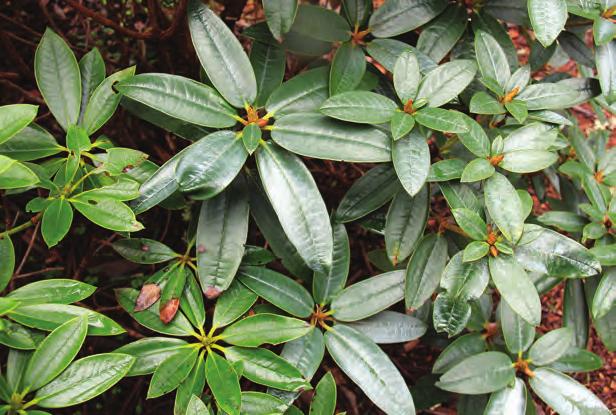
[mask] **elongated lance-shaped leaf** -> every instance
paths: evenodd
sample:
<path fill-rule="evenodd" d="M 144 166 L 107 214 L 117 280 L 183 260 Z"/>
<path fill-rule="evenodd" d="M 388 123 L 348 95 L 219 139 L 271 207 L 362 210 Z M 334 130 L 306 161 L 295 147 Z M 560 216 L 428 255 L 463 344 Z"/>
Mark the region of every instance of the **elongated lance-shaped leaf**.
<path fill-rule="evenodd" d="M 269 199 L 287 236 L 309 267 L 318 272 L 328 272 L 332 263 L 333 239 L 331 226 L 325 205 L 319 193 L 314 180 L 307 168 L 299 158 L 274 144 L 264 142 L 256 154 L 257 164 L 262 183 Z"/>
<path fill-rule="evenodd" d="M 447 244 L 444 237 L 434 234 L 429 234 L 422 238 L 418 243 L 413 253 L 406 269 L 405 288 L 405 305 L 407 309 L 419 309 L 438 287 L 443 272 L 445 268 L 447 257 Z"/>
<path fill-rule="evenodd" d="M 440 14 L 447 7 L 447 2 L 443 0 L 428 1 L 404 0 L 388 0 L 371 15 L 369 22 L 369 27 L 375 36 L 381 38 L 393 37 L 400 34 L 405 33 L 423 25 Z"/>
<path fill-rule="evenodd" d="M 386 310 L 366 319 L 344 324 L 354 328 L 368 337 L 373 341 L 378 344 L 400 343 L 414 340 L 422 336 L 426 332 L 427 328 L 426 324 L 420 319 L 401 313 Z"/>
<path fill-rule="evenodd" d="M 439 380 L 436 384 L 439 388 L 453 392 L 465 394 L 480 394 L 492 392 L 499 390 L 511 383 L 515 378 L 515 372 L 510 357 L 503 353 L 490 351 L 478 354 L 467 358 L 446 372 Z"/>
<path fill-rule="evenodd" d="M 205 359 L 201 355 L 197 360 L 188 376 L 182 381 L 182 383 L 178 386 L 174 403 L 174 414 L 190 414 L 187 412 L 193 397 L 202 395 L 206 383 L 205 370 Z M 206 412 L 200 415 L 210 415 Z"/>
<path fill-rule="evenodd" d="M 320 109 L 322 113 L 330 117 L 349 122 L 369 124 L 378 124 L 386 122 L 390 120 L 397 108 L 397 104 L 390 99 L 382 95 L 368 91 L 348 91 L 332 96 L 324 102 Z"/>
<path fill-rule="evenodd" d="M 510 307 L 506 301 L 502 301 L 499 305 L 500 311 L 500 321 L 504 339 L 508 350 L 513 354 L 516 354 L 524 352 L 530 347 L 535 337 L 535 327 L 527 322 L 521 317 Z"/>
<path fill-rule="evenodd" d="M 37 390 L 52 380 L 64 370 L 68 366 L 78 353 L 85 339 L 88 327 L 86 315 L 82 315 L 61 325 L 49 334 L 38 347 L 30 359 L 22 380 L 23 385 L 30 391 Z"/>
<path fill-rule="evenodd" d="M 79 61 L 79 67 L 81 78 L 81 91 L 80 122 L 82 121 L 88 100 L 95 90 L 105 78 L 106 72 L 105 63 L 99 50 L 95 47 L 84 55 L 82 57 Z"/>
<path fill-rule="evenodd" d="M 199 0 L 190 0 L 188 8 L 188 20 L 192 41 L 199 59 L 209 78 L 220 93 L 230 104 L 238 108 L 243 108 L 245 104 L 252 104 L 257 94 L 257 88 L 256 79 L 249 60 L 237 38 L 219 17 L 208 7 Z"/>
<path fill-rule="evenodd" d="M 140 74 L 120 82 L 114 87 L 122 94 L 168 115 L 194 124 L 217 128 L 232 127 L 237 121 L 233 118 L 237 114 L 213 88 L 190 79 L 176 75 L 153 73 L 151 74 Z"/>
<path fill-rule="evenodd" d="M 403 104 L 405 104 L 410 100 L 415 99 L 421 78 L 418 59 L 415 53 L 411 51 L 404 51 L 396 61 L 393 72 L 393 80 L 396 93 Z"/>
<path fill-rule="evenodd" d="M 484 414 L 487 415 L 497 415 L 502 414 L 504 408 L 506 408 L 507 413 L 511 415 L 526 415 L 527 397 L 526 399 L 527 391 L 524 383 L 521 379 L 516 378 L 513 384 L 493 393 L 492 394 L 486 407 Z"/>
<path fill-rule="evenodd" d="M 292 152 L 305 156 L 340 161 L 365 162 L 385 162 L 391 160 L 391 152 L 390 139 L 386 133 L 373 126 L 354 124 L 332 119 L 316 113 L 299 113 L 284 116 L 275 122 L 272 132 L 272 138 L 279 145 Z"/>
<path fill-rule="evenodd" d="M 248 198 L 244 188 L 239 183 L 232 186 L 215 197 L 202 203 L 197 231 L 197 239 L 196 246 L 197 254 L 198 274 L 202 289 L 206 296 L 211 299 L 216 297 L 229 287 L 237 271 L 244 253 L 244 246 L 247 237 L 249 213 Z"/>
<path fill-rule="evenodd" d="M 477 71 L 477 66 L 474 61 L 461 59 L 452 61 L 439 66 L 435 69 L 429 72 L 422 80 L 417 93 L 417 99 L 428 99 L 428 106 L 435 108 L 444 105 L 453 99 L 465 89 L 474 78 Z"/>
<path fill-rule="evenodd" d="M 348 235 L 344 224 L 339 223 L 332 225 L 333 231 L 333 258 L 332 267 L 328 274 L 319 273 L 315 273 L 313 277 L 312 291 L 315 302 L 322 304 L 329 303 L 345 286 L 349 271 L 350 263 L 350 248 Z"/>
<path fill-rule="evenodd" d="M 415 128 L 407 135 L 393 142 L 392 147 L 392 155 L 393 165 L 399 180 L 406 191 L 411 196 L 415 196 L 422 188 L 427 179 L 430 169 L 430 164 L 431 160 L 429 147 L 425 136 Z"/>
<path fill-rule="evenodd" d="M 135 358 L 126 354 L 114 353 L 106 353 L 89 356 L 78 360 L 69 365 L 58 377 L 38 391 L 35 397 L 38 406 L 45 408 L 59 408 L 76 405 L 96 397 L 110 388 L 124 377 L 134 362 Z"/>
<path fill-rule="evenodd" d="M 476 333 L 469 333 L 457 338 L 444 349 L 433 364 L 432 373 L 444 373 L 466 358 L 480 353 L 485 351 L 487 344 L 481 333 L 474 332 Z"/>
<path fill-rule="evenodd" d="M 428 24 L 422 31 L 417 42 L 417 48 L 424 53 L 431 57 L 434 61 L 439 62 L 449 53 L 463 34 L 466 28 L 467 22 L 467 17 L 466 8 L 461 5 L 451 5 L 435 19 Z"/>
<path fill-rule="evenodd" d="M 4 143 L 16 134 L 21 131 L 35 119 L 38 109 L 38 107 L 34 105 L 22 104 L 10 105 L 0 106 L 0 144 Z"/>
<path fill-rule="evenodd" d="M 267 24 L 272 34 L 278 41 L 282 41 L 283 37 L 291 28 L 297 12 L 298 4 L 298 0 L 264 0 L 263 5 Z"/>
<path fill-rule="evenodd" d="M 275 41 L 254 41 L 251 48 L 250 59 L 255 75 L 257 82 L 257 89 L 258 93 L 253 106 L 262 108 L 273 91 L 281 85 L 284 75 L 286 63 L 285 49 Z M 297 0 L 290 0 L 295 3 Z"/>
<path fill-rule="evenodd" d="M 616 306 L 616 269 L 611 268 L 605 272 L 595 292 L 592 303 L 592 312 L 594 318 L 601 318 Z"/>
<path fill-rule="evenodd" d="M 15 265 L 15 253 L 13 244 L 11 239 L 9 235 L 3 235 L 0 239 L 0 255 L 3 259 L 0 263 L 0 289 L 3 290 L 7 286 L 10 281 L 13 274 L 14 269 Z"/>
<path fill-rule="evenodd" d="M 127 354 L 136 358 L 135 362 L 126 376 L 138 376 L 153 373 L 162 362 L 171 356 L 177 353 L 181 353 L 188 343 L 182 339 L 166 337 L 147 337 L 122 346 L 113 352 Z"/>
<path fill-rule="evenodd" d="M 36 50 L 35 57 L 34 70 L 37 83 L 47 105 L 57 121 L 66 131 L 70 125 L 77 123 L 80 112 L 81 100 L 81 78 L 78 63 L 72 51 L 61 37 L 48 28 L 45 32 Z"/>
<path fill-rule="evenodd" d="M 223 340 L 229 344 L 246 347 L 257 347 L 263 344 L 280 344 L 304 336 L 314 328 L 304 321 L 289 317 L 266 313 L 262 313 L 250 316 L 227 327 L 221 334 Z"/>
<path fill-rule="evenodd" d="M 320 380 L 315 389 L 315 394 L 311 402 L 309 411 L 309 415 L 333 415 L 336 407 L 336 382 L 331 372 L 327 372 Z"/>
<path fill-rule="evenodd" d="M 490 178 L 486 180 L 484 192 L 486 207 L 492 219 L 505 237 L 511 242 L 516 243 L 520 238 L 524 229 L 524 217 L 521 200 L 519 198 L 515 189 L 506 177 L 499 173 L 495 173 Z"/>
<path fill-rule="evenodd" d="M 193 347 L 183 349 L 179 352 L 172 355 L 162 362 L 157 368 L 150 382 L 147 394 L 147 398 L 155 398 L 175 390 L 189 374 L 198 358 L 199 350 Z"/>
<path fill-rule="evenodd" d="M 325 339 L 327 350 L 338 365 L 364 392 L 372 402 L 389 415 L 408 414 L 415 414 L 415 409 L 412 397 L 404 380 L 387 355 L 368 338 L 353 328 L 342 325 L 338 325 L 326 332 Z"/>
<path fill-rule="evenodd" d="M 489 33 L 485 31 L 480 31 L 475 34 L 475 39 L 474 43 L 479 69 L 483 78 L 495 80 L 505 93 L 511 92 L 505 89 L 511 76 L 511 72 L 506 54 L 495 38 Z"/>
<path fill-rule="evenodd" d="M 611 41 L 598 47 L 596 51 L 595 59 L 602 90 L 604 96 L 606 96 L 609 102 L 614 102 L 616 99 L 616 69 L 613 61 L 616 59 L 616 40 Z"/>
<path fill-rule="evenodd" d="M 391 263 L 395 266 L 399 263 L 404 261 L 412 252 L 423 233 L 427 220 L 429 208 L 429 189 L 427 186 L 413 197 L 409 196 L 407 192 L 401 191 L 395 196 L 391 204 L 387 213 L 385 227 L 385 238 L 386 250 Z"/>
<path fill-rule="evenodd" d="M 205 374 L 208 385 L 213 394 L 217 404 L 220 408 L 230 415 L 240 415 L 241 394 L 239 378 L 231 363 L 214 352 L 209 352 L 207 358 L 205 366 Z"/>
<path fill-rule="evenodd" d="M 84 299 L 90 296 L 97 288 L 93 286 L 76 280 L 56 278 L 52 279 L 38 281 L 25 285 L 10 292 L 6 297 L 19 301 L 20 305 L 53 303 L 58 304 L 70 304 Z"/>
<path fill-rule="evenodd" d="M 326 67 L 319 67 L 302 73 L 285 82 L 271 94 L 266 104 L 266 109 L 269 113 L 273 113 L 278 117 L 299 112 L 306 112 L 317 111 L 328 96 L 328 77 L 329 69 Z"/>
<path fill-rule="evenodd" d="M 246 313 L 249 309 L 256 301 L 258 296 L 238 280 L 234 279 L 229 288 L 217 300 L 212 324 L 217 327 L 223 327 L 231 323 Z"/>
<path fill-rule="evenodd" d="M 566 0 L 528 0 L 528 10 L 531 23 L 537 39 L 545 48 L 553 43 L 564 28 L 568 16 L 567 11 L 567 4 Z"/>
<path fill-rule="evenodd" d="M 337 50 L 332 61 L 329 78 L 329 94 L 330 96 L 354 90 L 360 83 L 366 71 L 366 58 L 364 52 L 361 47 L 353 42 L 345 42 Z"/>

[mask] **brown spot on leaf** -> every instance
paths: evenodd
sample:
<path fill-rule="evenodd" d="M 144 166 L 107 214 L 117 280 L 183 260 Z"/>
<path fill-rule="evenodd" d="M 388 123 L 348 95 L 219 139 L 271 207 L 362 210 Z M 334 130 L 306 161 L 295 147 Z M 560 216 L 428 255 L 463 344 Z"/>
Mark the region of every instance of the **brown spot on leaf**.
<path fill-rule="evenodd" d="M 180 301 L 179 298 L 173 298 L 165 304 L 161 305 L 160 312 L 160 319 L 163 323 L 168 324 L 175 316 L 178 310 Z"/>
<path fill-rule="evenodd" d="M 206 251 L 206 249 L 204 245 L 200 244 L 197 247 L 197 253 L 205 253 Z"/>
<path fill-rule="evenodd" d="M 147 309 L 159 299 L 161 294 L 161 288 L 156 284 L 149 283 L 144 285 L 141 290 L 136 300 L 135 304 L 134 311 L 141 311 Z"/>
<path fill-rule="evenodd" d="M 208 287 L 205 291 L 204 293 L 207 299 L 208 299 L 212 300 L 217 298 L 222 292 L 219 288 L 215 287 Z"/>

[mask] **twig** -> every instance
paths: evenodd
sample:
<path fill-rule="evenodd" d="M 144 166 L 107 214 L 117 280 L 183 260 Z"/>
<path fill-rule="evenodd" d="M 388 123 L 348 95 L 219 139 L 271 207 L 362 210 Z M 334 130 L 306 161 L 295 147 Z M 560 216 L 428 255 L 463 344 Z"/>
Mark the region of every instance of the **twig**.
<path fill-rule="evenodd" d="M 20 274 L 30 254 L 35 241 L 38 234 L 38 231 L 40 227 L 40 221 L 37 221 L 31 237 L 27 248 L 21 261 L 19 265 L 15 271 L 15 274 Z"/>
<path fill-rule="evenodd" d="M 13 280 L 23 278 L 25 278 L 42 274 L 49 272 L 58 271 L 63 271 L 65 267 L 59 266 L 57 267 L 49 267 L 45 268 L 35 271 L 27 273 L 19 274 L 14 275 L 12 278 Z"/>

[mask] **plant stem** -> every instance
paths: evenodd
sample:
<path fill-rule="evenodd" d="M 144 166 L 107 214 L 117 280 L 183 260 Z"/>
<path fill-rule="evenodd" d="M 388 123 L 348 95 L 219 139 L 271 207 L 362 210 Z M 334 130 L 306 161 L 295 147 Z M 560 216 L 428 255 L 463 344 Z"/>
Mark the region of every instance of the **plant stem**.
<path fill-rule="evenodd" d="M 29 220 L 19 225 L 0 233 L 0 239 L 13 234 L 17 233 L 30 227 L 37 223 L 42 215 L 42 212 L 39 212 Z"/>

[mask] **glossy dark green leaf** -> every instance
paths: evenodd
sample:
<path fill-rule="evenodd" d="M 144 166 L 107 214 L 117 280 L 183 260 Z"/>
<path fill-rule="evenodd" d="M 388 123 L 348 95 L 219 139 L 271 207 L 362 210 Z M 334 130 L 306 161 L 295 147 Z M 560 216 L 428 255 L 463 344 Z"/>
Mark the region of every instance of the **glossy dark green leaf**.
<path fill-rule="evenodd" d="M 217 297 L 220 293 L 228 288 L 238 269 L 244 252 L 244 246 L 247 237 L 249 213 L 248 198 L 242 186 L 238 185 L 232 185 L 228 189 L 211 199 L 204 201 L 201 206 L 198 225 L 196 242 L 198 273 L 201 286 L 206 296 L 211 299 Z"/>
<path fill-rule="evenodd" d="M 304 287 L 287 276 L 263 267 L 247 266 L 241 268 L 239 276 L 241 282 L 262 298 L 266 300 L 275 306 L 297 317 L 306 318 L 310 316 L 314 307 L 314 303 L 310 294 Z"/>
<path fill-rule="evenodd" d="M 538 366 L 545 366 L 559 359 L 569 348 L 573 342 L 573 330 L 568 327 L 564 327 L 550 331 L 538 339 L 530 348 L 528 356 L 532 363 Z"/>
<path fill-rule="evenodd" d="M 220 128 L 233 126 L 237 121 L 233 118 L 237 114 L 213 88 L 187 78 L 175 75 L 165 74 L 140 74 L 118 83 L 115 87 L 122 94 L 168 115 L 191 123 L 208 127 Z"/>
<path fill-rule="evenodd" d="M 218 406 L 223 410 L 230 415 L 239 415 L 241 403 L 241 391 L 238 377 L 231 363 L 214 352 L 209 352 L 207 358 L 205 366 L 205 374 L 209 388 L 210 388 Z"/>
<path fill-rule="evenodd" d="M 255 123 L 251 123 L 246 126 L 242 131 L 242 141 L 247 152 L 251 155 L 258 147 L 259 143 L 262 138 L 262 132 L 259 126 Z"/>
<path fill-rule="evenodd" d="M 272 34 L 277 40 L 281 41 L 283 37 L 291 28 L 297 11 L 298 5 L 297 0 L 264 0 L 263 5 L 267 24 Z"/>
<path fill-rule="evenodd" d="M 459 252 L 452 257 L 443 272 L 440 282 L 440 286 L 448 292 L 450 296 L 467 300 L 473 300 L 479 298 L 484 291 L 488 283 L 489 277 L 487 261 L 483 260 L 472 262 L 462 262 L 463 253 Z"/>
<path fill-rule="evenodd" d="M 581 232 L 583 228 L 587 223 L 583 216 L 581 216 L 573 212 L 561 211 L 549 211 L 544 213 L 537 218 L 541 224 L 554 227 L 569 232 Z"/>
<path fill-rule="evenodd" d="M 418 194 L 426 181 L 429 173 L 430 165 L 430 150 L 427 142 L 425 136 L 416 129 L 415 129 L 407 135 L 393 142 L 392 147 L 392 160 L 396 174 L 400 182 L 410 197 Z"/>
<path fill-rule="evenodd" d="M 50 29 L 47 29 L 42 37 L 35 54 L 34 69 L 37 84 L 46 103 L 54 117 L 66 131 L 69 126 L 77 123 L 80 112 L 81 98 L 81 78 L 78 63 L 72 51 L 62 38 Z"/>
<path fill-rule="evenodd" d="M 356 321 L 373 315 L 387 308 L 403 299 L 404 295 L 404 288 L 405 272 L 402 270 L 397 270 L 365 279 L 346 288 L 332 301 L 331 308 L 337 321 Z"/>
<path fill-rule="evenodd" d="M 442 0 L 437 0 L 428 2 L 415 0 L 408 1 L 400 0 L 388 0 L 372 13 L 368 25 L 373 35 L 379 38 L 393 37 L 400 34 L 408 32 L 421 26 L 428 22 L 440 14 L 447 7 L 447 2 Z"/>
<path fill-rule="evenodd" d="M 301 4 L 298 9 L 292 29 L 296 33 L 316 39 L 328 42 L 344 41 L 349 39 L 351 32 L 347 22 L 337 13 L 332 10 L 312 4 Z"/>
<path fill-rule="evenodd" d="M 549 109 L 558 109 L 567 108 L 575 104 L 579 94 L 577 91 L 563 84 L 543 83 L 528 85 L 516 98 L 525 102 L 529 111 L 534 110 Z"/>
<path fill-rule="evenodd" d="M 404 105 L 410 100 L 415 99 L 417 94 L 421 78 L 419 63 L 416 54 L 409 50 L 402 53 L 396 61 L 393 71 L 393 80 L 396 93 Z"/>
<path fill-rule="evenodd" d="M 446 372 L 454 366 L 468 357 L 484 352 L 486 349 L 486 344 L 485 340 L 480 333 L 469 333 L 458 338 L 448 345 L 440 354 L 434 363 L 432 369 L 432 373 L 436 373 L 441 374 Z"/>
<path fill-rule="evenodd" d="M 325 339 L 327 349 L 334 360 L 353 382 L 359 386 L 372 402 L 385 412 L 391 414 L 411 414 L 415 412 L 413 400 L 404 380 L 394 365 L 385 353 L 368 338 L 354 329 L 343 325 L 339 325 L 326 332 Z"/>
<path fill-rule="evenodd" d="M 484 196 L 485 194 L 485 205 L 492 219 L 506 238 L 510 241 L 515 243 L 519 240 L 524 229 L 524 219 L 522 204 L 514 188 L 506 177 L 499 173 L 496 173 L 485 181 Z"/>
<path fill-rule="evenodd" d="M 85 192 L 75 196 L 70 199 L 72 206 L 84 216 L 91 221 L 104 228 L 116 231 L 135 232 L 143 229 L 143 225 L 136 220 L 134 213 L 128 206 L 120 201 L 89 194 L 89 192 Z"/>
<path fill-rule="evenodd" d="M 283 80 L 286 63 L 285 51 L 280 45 L 275 42 L 265 42 L 255 41 L 252 45 L 250 55 L 250 59 L 255 75 L 257 83 L 257 95 L 254 105 L 257 107 L 263 107 L 271 94 L 276 88 L 280 86 Z M 294 0 L 290 0 L 291 5 L 298 3 Z"/>
<path fill-rule="evenodd" d="M 174 403 L 174 414 L 187 414 L 193 397 L 200 396 L 202 395 L 205 385 L 206 380 L 205 373 L 205 360 L 200 356 L 194 365 L 191 371 L 178 387 L 177 390 Z M 203 415 L 210 415 L 207 412 Z"/>
<path fill-rule="evenodd" d="M 223 327 L 233 322 L 247 311 L 257 300 L 257 295 L 238 281 L 234 281 L 226 291 L 217 300 L 212 323 L 214 327 Z"/>
<path fill-rule="evenodd" d="M 420 240 L 415 249 L 406 269 L 405 298 L 405 302 L 406 308 L 416 309 L 422 306 L 425 302 L 434 292 L 439 284 L 441 275 L 445 267 L 445 263 L 447 258 L 447 245 L 445 239 L 434 234 L 429 234 Z"/>
<path fill-rule="evenodd" d="M 616 57 L 616 40 L 613 40 L 608 43 L 597 47 L 595 55 L 597 70 L 603 93 L 610 103 L 616 100 L 616 69 L 613 63 Z"/>
<path fill-rule="evenodd" d="M 181 351 L 170 356 L 161 363 L 156 369 L 149 384 L 147 395 L 147 399 L 159 397 L 176 389 L 180 384 L 189 374 L 196 362 L 199 352 L 197 348 L 183 348 Z"/>
<path fill-rule="evenodd" d="M 372 126 L 353 124 L 337 120 L 315 113 L 297 113 L 295 114 L 287 115 L 277 120 L 272 131 L 272 138 L 279 145 L 292 152 L 305 156 L 331 160 L 357 162 L 385 162 L 391 160 L 391 150 L 390 139 L 385 132 Z M 365 91 L 355 91 L 340 95 L 363 93 L 373 93 Z M 360 112 L 365 116 L 364 109 Z"/>
<path fill-rule="evenodd" d="M 465 208 L 452 209 L 453 215 L 457 223 L 468 236 L 475 240 L 485 240 L 487 237 L 487 226 L 483 219 L 475 211 Z"/>
<path fill-rule="evenodd" d="M 564 28 L 568 16 L 567 11 L 567 4 L 565 0 L 529 0 L 528 5 L 528 12 L 533 29 L 538 40 L 542 43 L 544 47 L 547 47 L 555 41 L 559 34 Z"/>
<path fill-rule="evenodd" d="M 240 415 L 260 415 L 286 413 L 287 405 L 276 397 L 265 393 L 257 392 L 242 392 L 241 409 Z"/>
<path fill-rule="evenodd" d="M 0 290 L 4 290 L 10 281 L 14 271 L 15 263 L 15 256 L 14 247 L 10 236 L 6 235 L 2 235 L 0 238 L 0 255 L 3 259 L 0 263 Z"/>
<path fill-rule="evenodd" d="M 354 90 L 360 83 L 366 71 L 366 57 L 361 47 L 353 42 L 344 42 L 337 50 L 332 61 L 329 77 L 329 95 L 332 96 L 342 93 Z"/>
<path fill-rule="evenodd" d="M 388 122 L 391 118 L 397 108 L 396 103 L 388 98 L 382 95 L 368 91 L 350 91 L 335 95 L 327 99 L 321 106 L 320 111 L 327 116 L 342 120 L 356 123 L 377 124 Z"/>
<path fill-rule="evenodd" d="M 387 213 L 385 228 L 385 243 L 387 252 L 390 260 L 394 266 L 403 261 L 409 256 L 415 247 L 417 242 L 422 235 L 427 221 L 429 206 L 429 189 L 427 186 L 412 198 L 406 192 L 400 191 L 394 198 Z"/>
<path fill-rule="evenodd" d="M 510 307 L 506 301 L 502 301 L 499 306 L 500 308 L 500 321 L 504 339 L 508 350 L 513 354 L 517 354 L 525 352 L 531 345 L 535 338 L 535 327 L 527 322 L 522 318 Z"/>
<path fill-rule="evenodd" d="M 525 268 L 531 271 L 547 274 L 553 277 L 564 278 L 577 278 L 595 275 L 600 272 L 601 268 L 600 264 L 586 248 L 573 240 L 557 232 L 534 225 L 526 225 L 524 235 L 515 250 L 515 255 L 519 262 L 523 264 Z"/>
<path fill-rule="evenodd" d="M 0 145 L 0 154 L 4 155 L 13 159 L 20 161 L 29 161 L 53 155 L 59 153 L 63 149 L 58 144 L 53 136 L 48 132 L 35 124 L 31 124 L 19 132 L 8 141 Z"/>
<path fill-rule="evenodd" d="M 68 304 L 82 300 L 90 296 L 96 289 L 96 287 L 76 280 L 68 279 L 58 279 L 39 280 L 16 289 L 7 294 L 7 298 L 18 300 L 21 305 L 54 303 L 59 304 Z"/>
<path fill-rule="evenodd" d="M 394 39 L 374 39 L 367 44 L 366 49 L 368 53 L 389 71 L 393 72 L 396 63 L 399 57 L 405 52 L 410 51 L 416 55 L 418 59 L 420 70 L 424 74 L 437 67 L 437 64 L 429 57 L 408 44 Z"/>
<path fill-rule="evenodd" d="M 588 372 L 598 370 L 603 366 L 603 362 L 600 356 L 599 356 L 594 353 L 584 349 L 572 346 L 554 362 L 549 365 L 552 368 L 562 372 Z"/>
<path fill-rule="evenodd" d="M 312 290 L 314 301 L 320 304 L 327 304 L 344 288 L 348 276 L 350 264 L 350 253 L 349 240 L 345 225 L 341 223 L 332 224 L 333 234 L 333 256 L 332 267 L 328 274 L 318 273 L 314 273 L 312 286 Z"/>
<path fill-rule="evenodd" d="M 435 108 L 443 105 L 455 98 L 468 86 L 475 76 L 477 70 L 477 66 L 472 60 L 456 60 L 440 65 L 432 71 L 428 72 L 421 82 L 417 95 L 417 99 L 428 99 L 428 106 Z"/>
<path fill-rule="evenodd" d="M 301 337 L 309 332 L 313 329 L 307 322 L 293 318 L 273 314 L 263 313 L 247 317 L 227 327 L 221 334 L 223 340 L 228 343 L 233 345 L 247 347 L 257 347 L 263 344 L 280 344 Z"/>
<path fill-rule="evenodd" d="M 108 390 L 126 375 L 134 361 L 132 356 L 116 353 L 105 353 L 90 356 L 77 360 L 71 364 L 57 377 L 51 382 L 39 390 L 36 395 L 37 405 L 46 408 L 58 408 L 75 405 L 93 398 Z"/>
<path fill-rule="evenodd" d="M 24 164 L 18 161 L 14 160 L 0 154 L 0 189 L 17 189 L 32 186 L 38 183 L 39 179 L 33 170 L 32 170 Z"/>
<path fill-rule="evenodd" d="M 568 279 L 565 284 L 565 290 L 563 298 L 563 326 L 567 327 L 571 327 L 574 333 L 574 337 L 573 346 L 584 348 L 587 344 L 589 335 L 589 326 L 590 322 L 589 313 L 589 308 L 585 298 L 584 285 L 583 281 L 579 279 Z"/>
<path fill-rule="evenodd" d="M 345 325 L 352 327 L 366 336 L 376 343 L 381 344 L 400 343 L 414 340 L 422 336 L 426 333 L 427 327 L 425 323 L 419 319 L 405 314 L 391 311 L 383 311 L 371 317 L 351 323 L 346 323 Z"/>
<path fill-rule="evenodd" d="M 230 104 L 238 108 L 243 108 L 245 104 L 252 104 L 257 95 L 257 83 L 250 62 L 237 38 L 219 17 L 208 7 L 197 0 L 190 0 L 188 8 L 188 20 L 192 41 L 202 66 L 215 87 Z"/>
<path fill-rule="evenodd" d="M 474 43 L 479 69 L 483 77 L 494 79 L 503 89 L 507 86 L 511 73 L 506 54 L 495 38 L 489 33 L 485 31 L 480 31 L 475 34 L 475 39 Z M 510 91 L 504 91 L 507 93 Z"/>
<path fill-rule="evenodd" d="M 501 102 L 497 98 L 490 94 L 484 91 L 478 91 L 472 96 L 469 107 L 470 112 L 476 114 L 492 115 L 505 113 L 505 108 Z"/>
<path fill-rule="evenodd" d="M 122 256 L 132 262 L 143 264 L 154 264 L 168 261 L 178 256 L 173 250 L 163 243 L 153 240 L 145 238 L 126 238 L 114 242 L 112 246 L 115 251 Z"/>
<path fill-rule="evenodd" d="M 0 106 L 0 144 L 5 142 L 21 131 L 35 119 L 38 109 L 38 107 L 34 105 L 24 104 L 14 104 L 12 105 L 8 105 Z"/>
<path fill-rule="evenodd" d="M 225 349 L 225 356 L 231 363 L 241 362 L 243 369 L 242 375 L 253 382 L 275 388 L 290 391 L 296 391 L 301 389 L 310 388 L 309 384 L 303 377 L 298 369 L 281 357 L 269 350 L 261 348 L 252 348 L 230 347 Z"/>
<path fill-rule="evenodd" d="M 552 408 L 559 413 L 566 414 L 574 413 L 585 414 L 609 415 L 610 411 L 603 402 L 582 385 L 568 376 L 549 368 L 539 368 L 534 371 L 534 376 L 528 379 L 533 392 Z"/>
<path fill-rule="evenodd" d="M 464 249 L 463 254 L 463 262 L 475 261 L 484 257 L 489 253 L 490 246 L 487 242 L 481 241 L 473 241 L 467 245 Z"/>
<path fill-rule="evenodd" d="M 327 372 L 321 379 L 316 386 L 315 390 L 315 394 L 310 404 L 309 415 L 333 415 L 336 408 L 336 382 L 331 372 Z"/>
<path fill-rule="evenodd" d="M 106 72 L 104 59 L 98 49 L 95 47 L 84 55 L 82 57 L 79 62 L 79 66 L 81 77 L 82 94 L 81 101 L 81 112 L 80 117 L 83 118 L 86 106 L 88 100 L 95 90 L 105 78 Z"/>
<path fill-rule="evenodd" d="M 525 415 L 527 402 L 526 397 L 527 392 L 524 382 L 518 378 L 515 378 L 514 383 L 503 388 L 491 394 L 489 401 L 485 409 L 484 415 L 497 415 L 502 413 L 504 408 L 510 415 Z"/>
<path fill-rule="evenodd" d="M 158 301 L 150 307 L 142 311 L 135 312 L 134 309 L 136 300 L 139 293 L 136 289 L 124 288 L 122 289 L 117 289 L 115 293 L 119 304 L 141 325 L 157 332 L 174 336 L 187 336 L 191 334 L 193 329 L 186 317 L 180 311 L 176 314 L 174 319 L 170 323 L 165 324 L 160 320 L 158 311 L 159 307 Z"/>
<path fill-rule="evenodd" d="M 452 49 L 465 31 L 467 22 L 467 14 L 464 7 L 459 5 L 449 7 L 436 18 L 423 28 L 417 42 L 417 48 L 421 51 L 429 56 L 436 62 L 441 61 Z"/>
<path fill-rule="evenodd" d="M 328 96 L 328 88 L 329 68 L 325 67 L 320 67 L 303 72 L 296 76 L 285 82 L 271 94 L 266 104 L 266 109 L 269 113 L 274 114 L 278 117 L 299 112 L 306 112 L 317 111 Z"/>
<path fill-rule="evenodd" d="M 193 144 L 185 150 L 175 169 L 175 177 L 182 191 L 195 193 L 197 199 L 207 199 L 216 195 L 226 188 L 236 176 L 246 160 L 248 155 L 240 138 L 230 131 L 219 131 L 205 137 Z"/>
<path fill-rule="evenodd" d="M 515 377 L 515 372 L 512 366 L 511 360 L 505 353 L 491 351 L 477 354 L 467 358 L 453 367 L 443 374 L 437 383 L 437 386 L 442 389 L 453 392 L 467 394 L 480 394 L 492 392 L 502 389 L 513 381 Z"/>
<path fill-rule="evenodd" d="M 616 306 L 616 269 L 610 268 L 603 275 L 594 295 L 592 303 L 592 312 L 594 318 L 602 318 L 612 309 Z"/>
<path fill-rule="evenodd" d="M 126 376 L 138 376 L 153 373 L 162 362 L 173 355 L 185 351 L 187 344 L 184 340 L 175 338 L 157 337 L 147 337 L 119 347 L 115 352 L 120 353 L 127 354 L 135 357 L 135 361 L 130 370 Z"/>
<path fill-rule="evenodd" d="M 522 267 L 514 257 L 502 254 L 497 255 L 499 256 L 489 258 L 489 264 L 492 280 L 503 298 L 514 311 L 527 322 L 535 326 L 539 324 L 541 319 L 541 305 L 539 296 L 532 282 Z"/>
<path fill-rule="evenodd" d="M 442 108 L 423 108 L 415 114 L 415 118 L 418 123 L 428 128 L 439 131 L 458 134 L 468 132 L 469 130 L 465 120 L 466 116 L 458 111 L 441 109 Z"/>
<path fill-rule="evenodd" d="M 34 350 L 39 342 L 42 341 L 42 337 L 38 332 L 29 329 L 19 324 L 17 324 L 7 320 L 2 320 L 4 327 L 2 331 L 0 331 L 0 343 L 11 348 L 22 350 Z"/>

